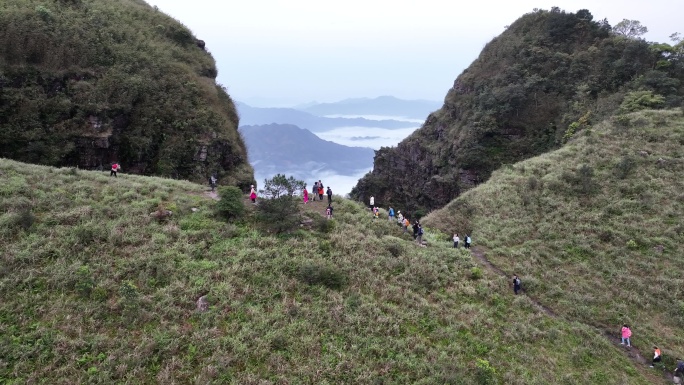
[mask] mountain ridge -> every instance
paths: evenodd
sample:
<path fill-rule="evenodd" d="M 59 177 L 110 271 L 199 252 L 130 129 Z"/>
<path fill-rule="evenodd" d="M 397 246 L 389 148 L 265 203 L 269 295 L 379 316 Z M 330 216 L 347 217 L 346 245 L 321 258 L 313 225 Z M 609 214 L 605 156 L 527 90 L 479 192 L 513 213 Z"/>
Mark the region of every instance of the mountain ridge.
<path fill-rule="evenodd" d="M 362 178 L 352 192 L 354 199 L 365 201 L 372 195 L 383 204 L 400 205 L 421 214 L 443 206 L 463 192 L 486 180 L 493 171 L 500 167 L 556 148 L 563 143 L 567 134 L 583 129 L 615 113 L 645 92 L 644 102 L 650 106 L 674 107 L 682 104 L 684 72 L 684 56 L 681 41 L 675 45 L 649 43 L 637 38 L 630 38 L 614 33 L 606 20 L 594 21 L 590 12 L 584 9 L 571 14 L 554 7 L 551 11 L 540 10 L 524 15 L 486 45 L 477 59 L 460 74 L 447 94 L 443 107 L 430 115 L 423 126 L 395 147 L 380 149 L 376 154 L 373 171 Z"/>

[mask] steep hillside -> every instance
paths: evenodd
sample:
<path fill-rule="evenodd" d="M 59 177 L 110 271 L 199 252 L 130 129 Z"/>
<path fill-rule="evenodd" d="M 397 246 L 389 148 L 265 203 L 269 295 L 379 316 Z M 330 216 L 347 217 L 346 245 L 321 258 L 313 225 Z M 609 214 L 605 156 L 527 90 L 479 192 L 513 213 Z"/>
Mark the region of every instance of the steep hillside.
<path fill-rule="evenodd" d="M 658 377 L 643 365 L 639 365 L 593 327 L 550 314 L 525 296 L 513 296 L 506 279 L 481 268 L 465 250 L 453 250 L 442 235 L 427 231 L 428 247 L 419 247 L 387 220 L 375 220 L 357 203 L 335 197 L 335 218 L 330 223 L 320 217 L 321 206 L 307 205 L 305 215 L 315 220 L 312 225 L 279 237 L 261 233 L 252 217 L 229 224 L 214 214 L 215 201 L 204 196 L 202 187 L 183 181 L 128 175 L 113 179 L 104 173 L 30 165 L 0 158 L 0 378 L 2 383 L 97 384 L 126 383 L 327 384 L 658 384 Z M 626 294 L 645 289 L 653 283 L 636 277 L 624 286 Z M 161 207 L 174 213 L 163 222 L 149 214 Z M 194 302 L 205 293 L 209 310 L 198 313 Z M 646 304 L 658 302 L 672 295 L 662 292 Z M 577 287 L 585 288 L 582 274 L 574 279 Z"/>
<path fill-rule="evenodd" d="M 222 182 L 248 186 L 253 178 L 243 143 L 237 131 L 238 119 L 233 102 L 222 87 L 215 82 L 217 71 L 212 57 L 186 27 L 140 0 L 75 0 L 65 1 L 5 0 L 0 3 L 0 156 L 39 164 L 77 166 L 87 169 L 108 167 L 110 162 L 118 161 L 126 172 L 203 180 L 211 173 L 219 173 Z"/>
<path fill-rule="evenodd" d="M 644 111 L 614 118 L 576 136 L 562 149 L 503 168 L 495 172 L 487 183 L 469 191 L 442 209 L 429 215 L 423 222 L 448 232 L 472 232 L 475 245 L 481 245 L 489 261 L 508 274 L 518 273 L 525 283 L 526 293 L 567 320 L 590 325 L 616 337 L 621 323 L 631 324 L 633 332 L 632 344 L 648 357 L 654 344 L 660 347 L 670 368 L 675 357 L 684 355 L 684 303 L 682 299 L 684 255 L 684 179 L 684 117 L 681 111 Z"/>
<path fill-rule="evenodd" d="M 441 207 L 464 191 L 486 180 L 492 171 L 500 167 L 545 152 L 562 144 L 567 133 L 578 131 L 608 116 L 618 109 L 625 98 L 638 99 L 640 95 L 632 92 L 643 91 L 651 97 L 647 103 L 654 107 L 680 106 L 682 101 L 684 72 L 684 44 L 680 42 L 675 48 L 665 44 L 650 44 L 642 40 L 614 34 L 606 21 L 596 22 L 586 9 L 570 14 L 555 8 L 550 11 L 540 10 L 523 16 L 508 27 L 506 31 L 486 45 L 479 57 L 458 77 L 446 96 L 444 106 L 428 117 L 424 126 L 394 148 L 383 148 L 376 154 L 373 171 L 363 178 L 352 192 L 354 198 L 365 201 L 372 194 L 383 204 L 399 205 L 408 209 L 424 211 Z"/>

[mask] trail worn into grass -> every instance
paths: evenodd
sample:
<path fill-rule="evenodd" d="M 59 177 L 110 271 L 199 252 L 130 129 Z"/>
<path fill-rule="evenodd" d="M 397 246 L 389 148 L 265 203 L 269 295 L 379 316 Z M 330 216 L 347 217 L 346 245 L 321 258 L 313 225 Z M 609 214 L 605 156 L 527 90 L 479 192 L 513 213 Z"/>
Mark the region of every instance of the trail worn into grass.
<path fill-rule="evenodd" d="M 648 373 L 649 376 L 657 377 L 657 372 L 643 370 L 651 363 L 640 350 L 632 346 L 628 348 L 621 347 L 621 351 L 634 362 L 639 370 Z M 507 278 L 513 275 L 505 272 L 500 268 L 493 264 L 486 256 L 485 250 L 481 247 L 473 247 L 470 252 L 479 262 L 489 270 Z M 550 317 L 558 319 L 564 317 L 560 316 L 551 309 L 523 290 L 528 299 L 541 311 Z M 590 324 L 582 323 L 593 329 L 608 340 L 615 345 L 620 345 L 621 339 L 612 333 Z M 671 381 L 672 377 L 668 370 L 664 370 L 662 376 Z"/>

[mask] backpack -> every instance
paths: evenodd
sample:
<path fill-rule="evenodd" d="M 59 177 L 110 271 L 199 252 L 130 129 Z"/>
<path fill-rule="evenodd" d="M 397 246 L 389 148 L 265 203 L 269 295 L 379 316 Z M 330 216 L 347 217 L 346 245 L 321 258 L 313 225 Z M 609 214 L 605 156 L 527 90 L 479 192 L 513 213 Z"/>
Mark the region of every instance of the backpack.
<path fill-rule="evenodd" d="M 514 283 L 516 286 L 520 286 L 521 284 L 521 282 L 519 278 L 516 278 L 514 282 Z"/>
<path fill-rule="evenodd" d="M 418 234 L 421 235 L 425 234 L 424 233 L 424 231 L 422 227 L 420 228 L 419 229 Z"/>

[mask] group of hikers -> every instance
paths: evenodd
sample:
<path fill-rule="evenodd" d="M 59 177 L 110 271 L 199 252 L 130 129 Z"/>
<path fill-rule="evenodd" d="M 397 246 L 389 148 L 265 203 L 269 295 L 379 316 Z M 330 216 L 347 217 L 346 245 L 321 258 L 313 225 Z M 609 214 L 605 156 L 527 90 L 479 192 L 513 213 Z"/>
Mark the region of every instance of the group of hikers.
<path fill-rule="evenodd" d="M 628 324 L 623 324 L 621 331 L 621 345 L 625 345 L 626 347 L 631 348 L 631 339 L 632 333 L 631 329 Z M 675 383 L 681 384 L 684 377 L 684 361 L 680 358 L 676 358 L 677 363 L 674 371 Z M 661 363 L 662 361 L 662 352 L 658 346 L 653 346 L 653 357 L 651 363 L 650 368 L 654 368 L 656 364 Z"/>
<path fill-rule="evenodd" d="M 395 212 L 393 207 L 389 207 L 388 212 L 388 220 L 392 222 L 396 220 L 396 223 L 403 228 L 403 233 L 408 233 L 408 229 L 411 225 L 413 230 L 413 237 L 416 242 L 420 245 L 422 245 L 422 237 L 424 233 L 422 226 L 419 221 L 420 220 L 415 220 L 412 226 L 411 223 L 409 218 L 404 216 L 401 211 L 397 210 L 395 218 Z M 371 196 L 369 201 L 370 205 L 370 209 L 375 219 L 379 219 L 379 208 L 375 204 L 375 200 L 374 196 Z"/>
<path fill-rule="evenodd" d="M 463 245 L 465 249 L 469 249 L 471 245 L 472 240 L 469 234 L 466 234 Z M 454 248 L 458 248 L 458 247 L 460 240 L 458 233 L 454 233 L 453 238 L 453 246 Z"/>
<path fill-rule="evenodd" d="M 328 219 L 332 219 L 333 213 L 332 201 L 332 197 L 333 193 L 329 185 L 325 191 L 324 189 L 324 185 L 321 180 L 315 181 L 312 187 L 311 194 L 313 198 L 312 201 L 315 201 L 318 195 L 319 201 L 323 201 L 323 196 L 327 194 L 327 201 L 328 205 L 325 210 L 326 218 Z M 307 189 L 306 184 L 302 191 L 303 204 L 307 204 L 309 200 L 309 192 Z"/>

